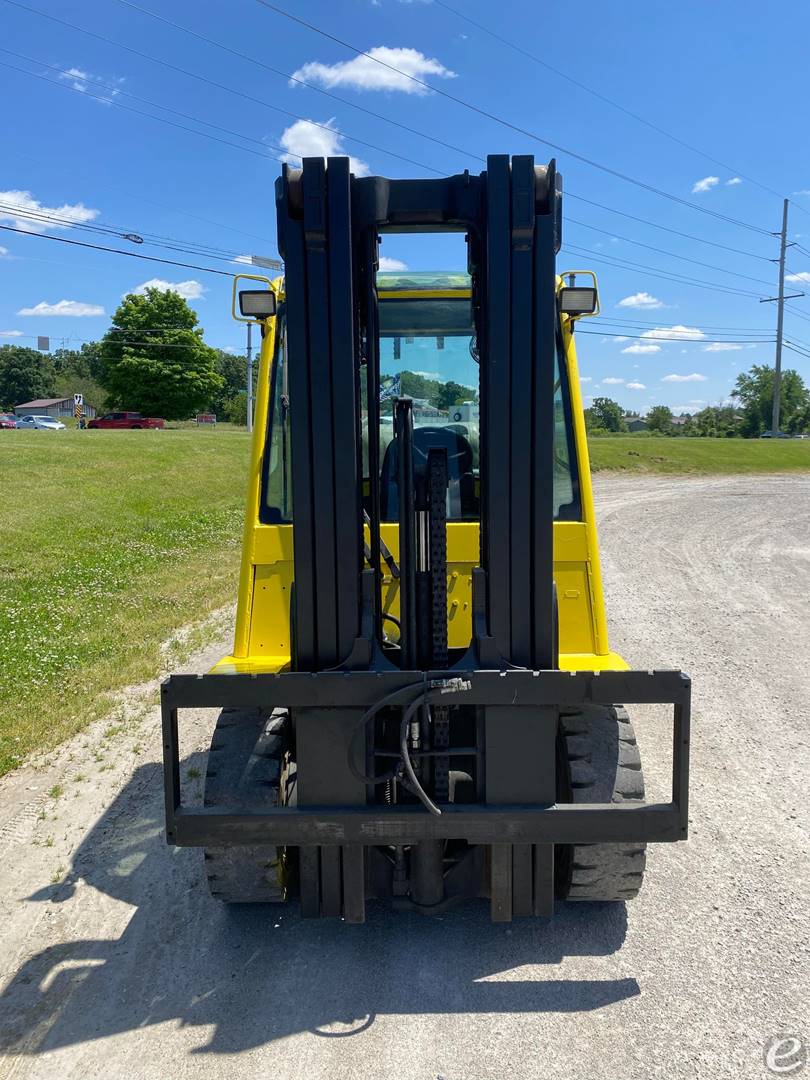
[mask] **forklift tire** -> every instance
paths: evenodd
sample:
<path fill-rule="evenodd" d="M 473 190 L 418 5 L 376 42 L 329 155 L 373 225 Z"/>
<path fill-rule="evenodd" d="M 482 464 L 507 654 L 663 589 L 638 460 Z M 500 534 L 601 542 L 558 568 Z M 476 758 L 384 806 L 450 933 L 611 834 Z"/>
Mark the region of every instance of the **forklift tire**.
<path fill-rule="evenodd" d="M 640 755 L 632 725 L 625 709 L 618 706 L 585 706 L 581 710 L 560 716 L 558 801 L 578 803 L 612 803 L 630 801 L 644 802 L 644 783 Z M 646 845 L 639 843 L 605 843 L 596 844 L 558 845 L 556 851 L 557 896 L 562 899 L 581 901 L 624 901 L 636 897 L 642 885 Z"/>
<path fill-rule="evenodd" d="M 259 709 L 223 709 L 218 719 L 209 752 L 204 794 L 204 807 L 220 807 L 232 810 L 261 810 L 279 806 L 281 799 L 281 782 L 288 742 L 289 719 L 287 714 Z M 274 846 L 230 846 L 204 849 L 204 855 L 209 891 L 214 898 L 226 903 L 257 903 L 282 902 L 287 899 L 283 850 Z"/>

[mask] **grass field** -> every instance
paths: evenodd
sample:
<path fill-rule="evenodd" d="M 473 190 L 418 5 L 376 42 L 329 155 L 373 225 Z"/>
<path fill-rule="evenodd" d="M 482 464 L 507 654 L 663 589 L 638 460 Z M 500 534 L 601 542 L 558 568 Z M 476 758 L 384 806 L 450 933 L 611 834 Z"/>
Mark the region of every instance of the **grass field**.
<path fill-rule="evenodd" d="M 153 676 L 161 667 L 161 646 L 179 629 L 235 598 L 248 448 L 247 433 L 219 428 L 152 432 L 0 432 L 0 774 L 16 766 L 31 750 L 51 747 L 109 710 L 113 691 Z M 591 440 L 593 469 L 696 474 L 810 470 L 810 441 L 752 441 L 617 437 Z"/>
<path fill-rule="evenodd" d="M 737 474 L 794 471 L 810 471 L 810 440 L 762 440 L 621 436 L 594 438 L 588 443 L 593 471 L 625 471 L 694 474 Z"/>
<path fill-rule="evenodd" d="M 196 430 L 167 432 L 1 432 L 0 469 L 0 774 L 17 765 L 31 750 L 53 746 L 110 708 L 110 692 L 153 675 L 160 668 L 160 646 L 176 630 L 235 598 L 249 442 L 245 432 Z"/>

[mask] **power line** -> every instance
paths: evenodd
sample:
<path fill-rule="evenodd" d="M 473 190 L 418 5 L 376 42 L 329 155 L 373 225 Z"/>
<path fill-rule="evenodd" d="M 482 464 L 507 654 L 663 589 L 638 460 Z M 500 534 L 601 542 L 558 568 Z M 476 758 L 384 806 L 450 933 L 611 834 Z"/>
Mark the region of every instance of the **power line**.
<path fill-rule="evenodd" d="M 588 330 L 577 328 L 577 334 L 586 334 L 612 338 L 620 338 L 624 340 L 644 340 L 653 344 L 659 341 L 692 342 L 703 344 L 754 344 L 771 343 L 775 339 L 771 338 L 764 342 L 760 339 L 753 340 L 749 339 L 721 339 L 707 338 L 703 336 L 698 337 L 687 334 L 675 334 L 669 337 L 659 333 L 627 334 L 619 334 L 607 331 L 593 330 Z"/>
<path fill-rule="evenodd" d="M 758 283 L 770 286 L 771 282 L 725 268 L 710 264 L 641 242 L 572 218 L 569 215 L 566 219 L 566 223 L 576 224 L 605 235 L 612 236 L 624 241 L 657 253 L 692 263 L 699 266 L 746 279 Z"/>
<path fill-rule="evenodd" d="M 211 274 L 233 278 L 235 274 L 216 269 L 153 256 L 143 255 L 137 252 L 103 246 L 46 233 L 36 233 L 10 226 L 0 224 L 0 230 L 38 238 L 47 239 L 74 246 L 123 255 L 142 260 L 189 269 Z"/>
<path fill-rule="evenodd" d="M 263 7 L 395 73 L 399 76 L 506 128 L 549 147 L 555 151 L 652 193 L 718 219 L 761 234 L 770 235 L 769 230 L 739 220 L 666 191 L 619 171 L 542 137 L 447 91 L 409 74 L 332 34 L 266 0 L 255 0 Z"/>
<path fill-rule="evenodd" d="M 85 97 L 93 98 L 102 101 L 106 104 L 111 104 L 130 112 L 149 118 L 168 125 L 209 139 L 264 159 L 282 160 L 274 155 L 253 150 L 249 147 L 241 146 L 207 133 L 198 131 L 162 117 L 155 116 L 130 106 L 109 99 L 86 90 L 78 91 L 73 87 L 49 78 L 45 75 L 27 71 L 0 60 L 0 65 L 31 77 L 38 78 L 54 86 L 63 87 L 74 92 L 80 93 Z M 12 2 L 12 0 L 5 0 L 5 2 Z"/>
<path fill-rule="evenodd" d="M 757 259 L 771 263 L 772 259 L 755 253 L 746 251 L 698 236 L 681 231 L 595 201 L 566 190 L 566 196 L 603 210 L 648 226 L 688 239 L 737 254 Z"/>
<path fill-rule="evenodd" d="M 190 71 L 163 59 L 152 56 L 135 48 L 50 14 L 31 7 L 16 0 L 4 0 L 4 2 L 51 21 L 126 51 L 141 58 L 213 87 L 222 90 L 298 121 L 305 121 L 334 135 L 335 131 L 327 125 L 313 121 L 268 102 L 194 72 Z M 428 170 L 440 175 L 440 171 L 422 163 L 414 161 L 395 152 L 360 139 L 341 131 L 341 136 L 349 140 Z M 194 32 L 135 5 L 126 3 L 131 7 L 197 37 L 203 37 Z M 293 77 L 257 61 L 252 61 L 287 80 Z M 360 109 L 382 120 L 386 118 L 369 110 Z M 394 121 L 387 121 L 399 127 L 409 131 L 415 131 Z M 451 144 L 441 144 L 466 155 L 467 153 L 451 146 Z M 345 101 L 335 95 L 327 95 L 339 101 Z M 429 136 L 424 136 L 432 141 L 442 142 Z M 210 39 L 202 38 L 212 44 L 218 44 Z M 235 52 L 224 46 L 219 46 L 226 51 Z M 253 59 L 236 52 L 245 59 Z M 124 4 L 127 0 L 118 0 Z"/>
<path fill-rule="evenodd" d="M 119 3 L 238 58 L 244 60 L 287 80 L 369 116 L 466 157 L 485 162 L 485 158 L 472 151 L 459 147 L 362 106 L 289 73 L 284 72 L 255 57 L 232 48 L 202 34 L 191 28 L 175 22 L 160 14 L 140 6 L 128 0 L 118 0 Z M 56 20 L 72 28 L 91 35 L 121 48 L 129 49 L 129 47 L 62 20 Z M 54 17 L 27 7 L 16 0 L 4 0 L 47 18 Z M 136 53 L 159 64 L 167 64 L 167 62 L 150 57 L 146 54 Z M 419 165 L 425 169 L 429 166 Z M 348 134 L 344 137 L 352 139 Z"/>
<path fill-rule="evenodd" d="M 592 321 L 609 322 L 624 325 L 636 325 L 657 327 L 662 326 L 679 326 L 681 323 L 663 323 L 657 319 L 646 320 L 628 313 L 625 317 L 602 314 L 592 317 Z M 772 333 L 771 329 L 760 326 L 747 326 L 711 325 L 702 324 L 704 329 L 737 332 L 753 332 Z"/>
<path fill-rule="evenodd" d="M 651 276 L 678 283 L 730 294 L 754 298 L 758 298 L 759 294 L 751 291 L 691 278 L 644 264 L 636 263 L 613 256 L 609 256 L 587 249 L 566 245 L 566 250 L 578 254 L 587 256 L 591 261 L 604 263 L 622 269 L 642 270 Z"/>
<path fill-rule="evenodd" d="M 478 22 L 466 14 L 442 0 L 433 0 L 437 6 L 443 8 L 486 34 L 587 93 L 607 104 L 668 139 L 770 193 L 782 199 L 784 195 L 753 178 L 717 159 L 649 120 L 632 111 L 613 99 L 572 77 L 564 71 L 557 68 L 515 43 L 503 37 L 488 27 Z"/>

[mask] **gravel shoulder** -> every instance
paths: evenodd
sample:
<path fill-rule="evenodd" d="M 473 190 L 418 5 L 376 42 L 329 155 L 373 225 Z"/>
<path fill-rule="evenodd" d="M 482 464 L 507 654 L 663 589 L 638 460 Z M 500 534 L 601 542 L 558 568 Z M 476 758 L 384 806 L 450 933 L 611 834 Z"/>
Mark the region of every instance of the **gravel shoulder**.
<path fill-rule="evenodd" d="M 222 908 L 206 895 L 198 852 L 168 849 L 163 840 L 159 724 L 154 685 L 133 690 L 117 714 L 0 783 L 0 1078 L 176 1077 L 373 1078 L 468 1080 L 530 1078 L 764 1077 L 762 1045 L 782 1033 L 810 1037 L 810 846 L 807 793 L 810 774 L 810 477 L 635 478 L 600 475 L 596 484 L 612 645 L 636 667 L 679 666 L 692 675 L 694 692 L 691 838 L 687 844 L 653 847 L 643 894 L 629 905 L 559 905 L 555 920 L 492 925 L 483 903 L 432 920 L 371 907 L 365 926 L 301 921 L 294 912 Z M 670 733 L 651 710 L 632 712 L 652 790 L 665 786 Z M 197 712 L 185 724 L 185 773 L 193 794 L 213 716 Z M 218 623 L 210 645 L 186 667 L 204 671 L 230 644 Z"/>

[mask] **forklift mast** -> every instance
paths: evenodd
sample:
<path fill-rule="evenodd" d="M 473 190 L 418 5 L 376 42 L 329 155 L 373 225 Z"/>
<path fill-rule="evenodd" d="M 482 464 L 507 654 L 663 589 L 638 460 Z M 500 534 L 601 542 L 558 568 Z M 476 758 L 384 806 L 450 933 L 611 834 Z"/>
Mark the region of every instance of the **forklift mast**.
<path fill-rule="evenodd" d="M 491 156 L 481 175 L 462 174 L 439 180 L 391 180 L 380 177 L 354 178 L 347 159 L 305 159 L 301 171 L 285 166 L 276 191 L 279 244 L 285 263 L 287 350 L 290 379 L 295 582 L 295 670 L 322 671 L 347 662 L 359 633 L 363 593 L 362 429 L 360 379 L 366 382 L 371 567 L 366 596 L 372 598 L 375 642 L 382 639 L 379 462 L 379 317 L 376 279 L 380 234 L 388 232 L 463 232 L 466 236 L 480 368 L 480 482 L 481 556 L 473 604 L 480 613 L 474 666 L 555 668 L 553 565 L 553 467 L 555 330 L 557 323 L 555 257 L 561 242 L 561 184 L 554 164 L 537 168 L 531 156 Z M 416 478 L 409 476 L 413 427 L 407 402 L 398 402 L 394 413 L 399 452 L 401 651 L 405 667 L 436 666 L 422 646 L 428 620 L 419 605 L 415 518 Z M 433 545 L 445 543 L 443 529 L 436 528 Z M 444 610 L 442 597 L 432 596 L 431 608 Z"/>

